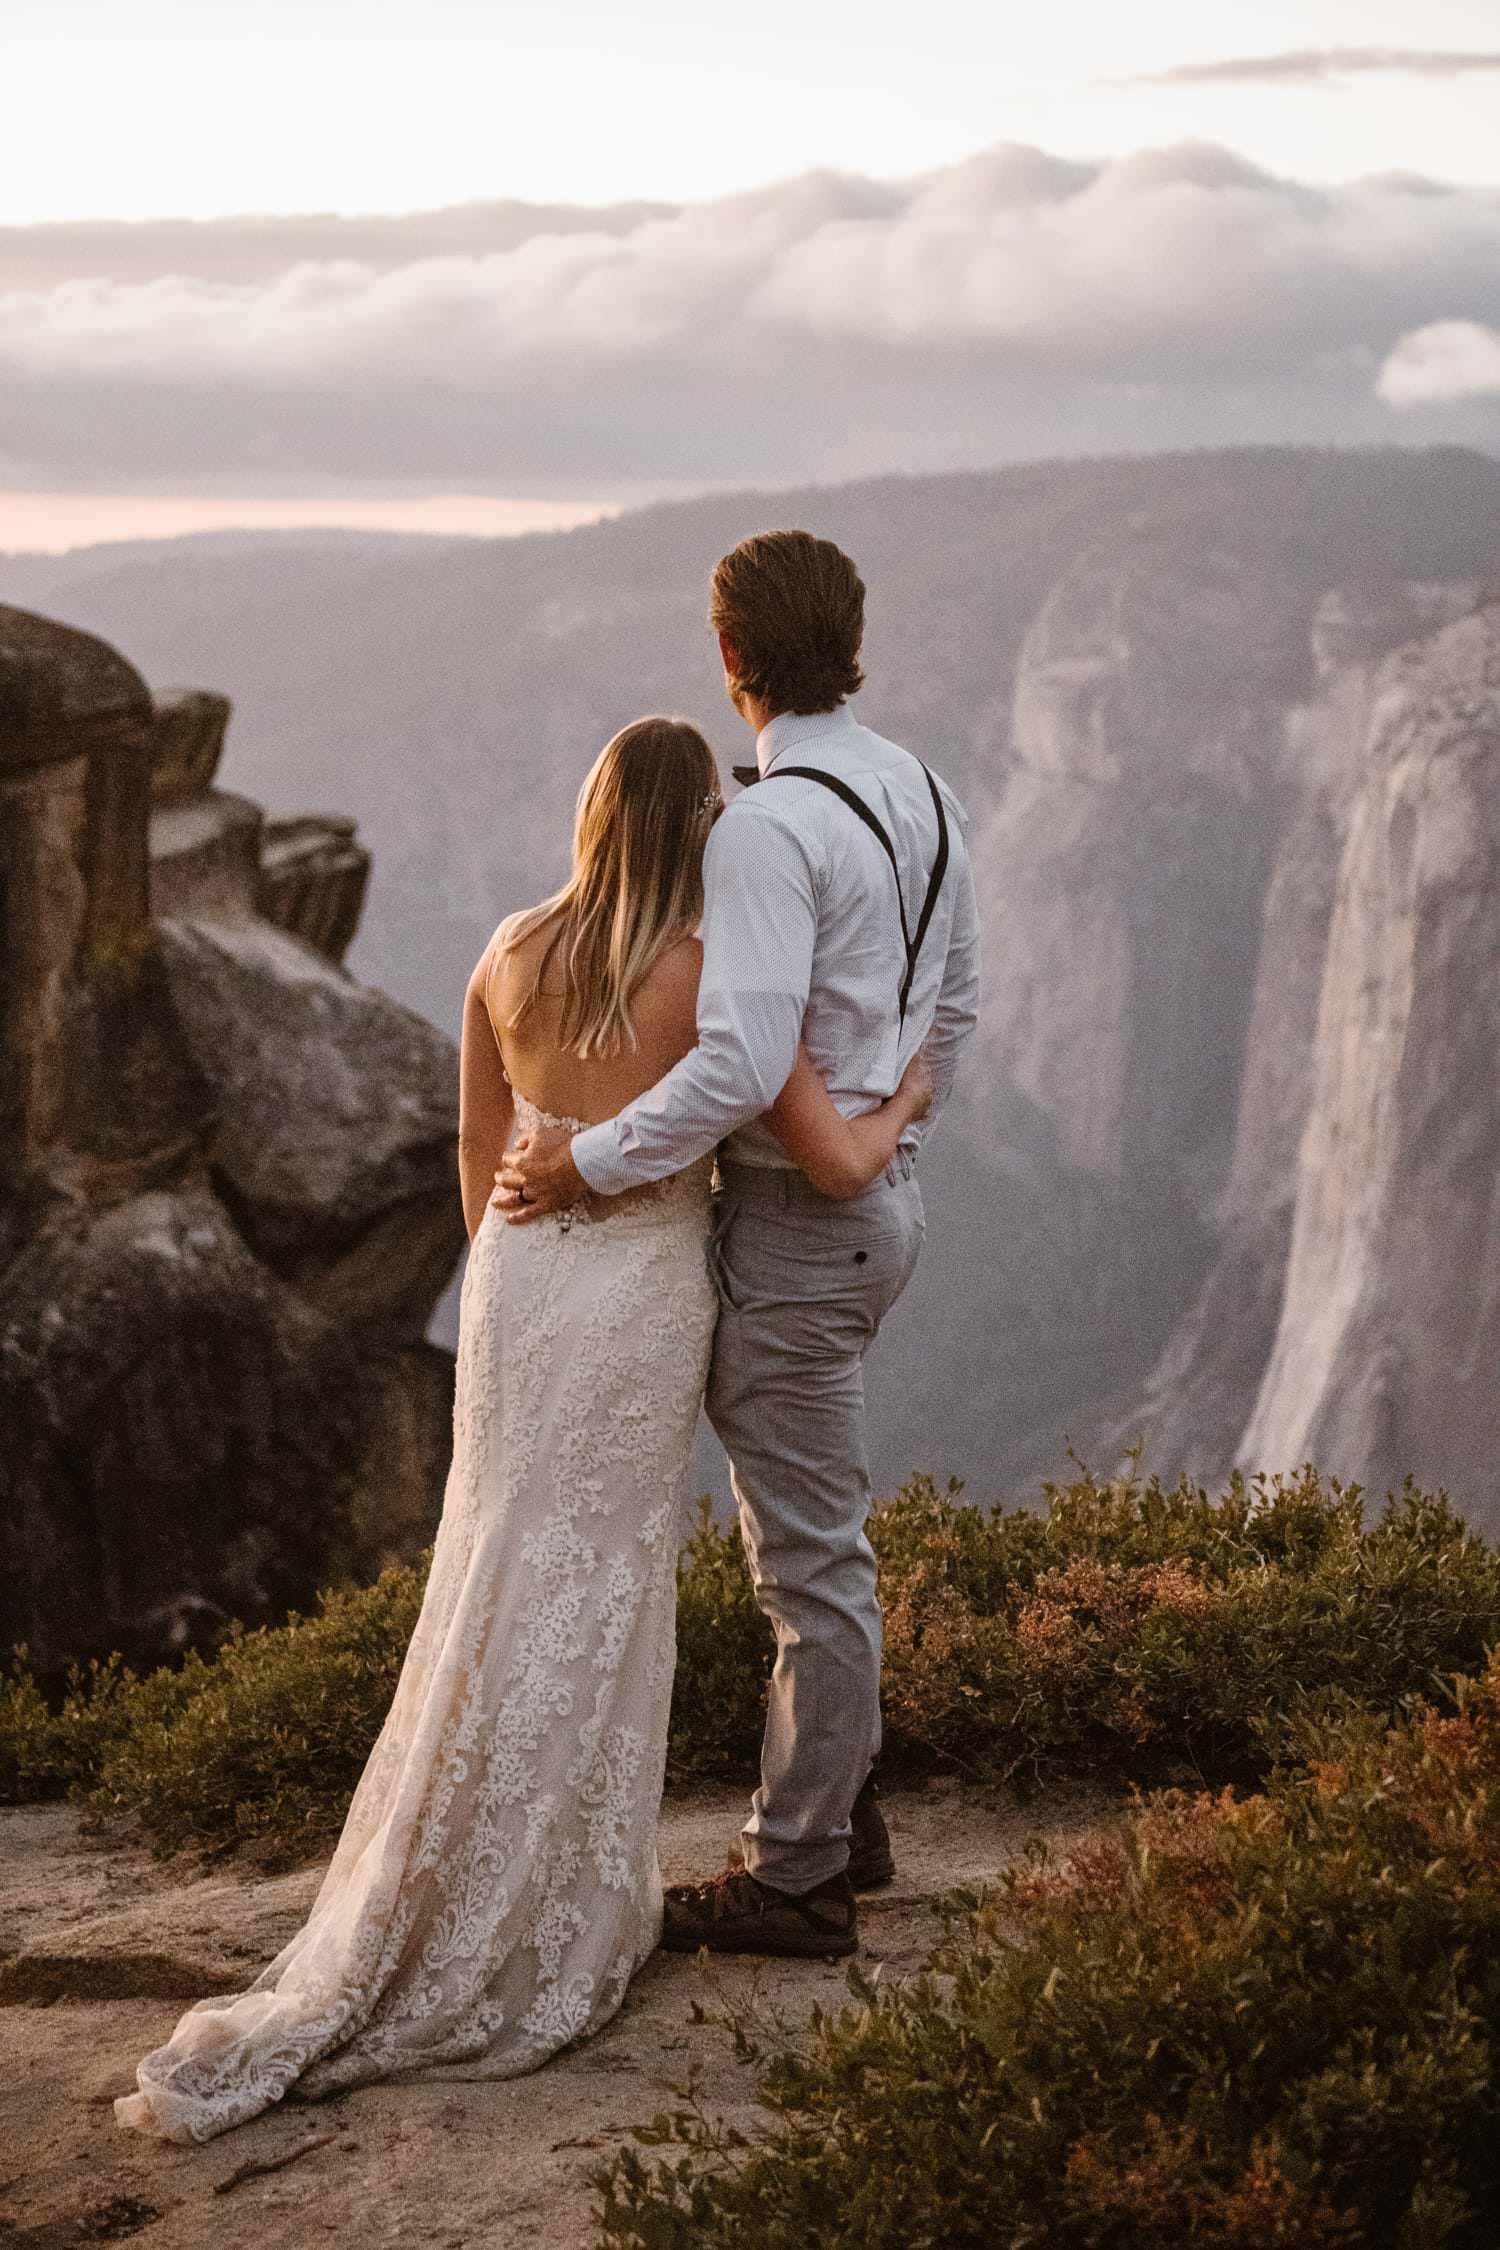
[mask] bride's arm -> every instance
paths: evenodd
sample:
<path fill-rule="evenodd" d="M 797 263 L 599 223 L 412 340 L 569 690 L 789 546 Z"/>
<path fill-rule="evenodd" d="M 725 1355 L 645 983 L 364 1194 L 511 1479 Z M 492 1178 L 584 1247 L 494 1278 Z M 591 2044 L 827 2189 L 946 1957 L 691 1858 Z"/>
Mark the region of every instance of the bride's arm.
<path fill-rule="evenodd" d="M 801 1046 L 790 1078 L 766 1118 L 790 1156 L 820 1192 L 839 1199 L 851 1198 L 869 1185 L 889 1161 L 907 1125 L 925 1114 L 933 1096 L 933 1080 L 920 1050 L 910 1060 L 895 1093 L 875 1110 L 848 1120 L 837 1109 L 805 1049 Z"/>
<path fill-rule="evenodd" d="M 465 1223 L 471 1243 L 479 1228 L 512 1127 L 515 1106 L 486 1002 L 486 983 L 493 952 L 493 939 L 474 968 L 465 996 L 460 1055 L 459 1174 Z"/>

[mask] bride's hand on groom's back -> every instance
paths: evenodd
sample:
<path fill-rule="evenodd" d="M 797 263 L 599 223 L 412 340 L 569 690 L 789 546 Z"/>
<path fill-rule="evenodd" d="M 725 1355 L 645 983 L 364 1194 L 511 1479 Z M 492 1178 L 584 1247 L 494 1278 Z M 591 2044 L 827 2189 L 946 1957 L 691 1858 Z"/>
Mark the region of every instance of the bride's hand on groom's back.
<path fill-rule="evenodd" d="M 892 1099 L 900 1102 L 907 1111 L 912 1122 L 927 1116 L 935 1096 L 936 1087 L 924 1047 L 919 1047 L 908 1062 Z"/>

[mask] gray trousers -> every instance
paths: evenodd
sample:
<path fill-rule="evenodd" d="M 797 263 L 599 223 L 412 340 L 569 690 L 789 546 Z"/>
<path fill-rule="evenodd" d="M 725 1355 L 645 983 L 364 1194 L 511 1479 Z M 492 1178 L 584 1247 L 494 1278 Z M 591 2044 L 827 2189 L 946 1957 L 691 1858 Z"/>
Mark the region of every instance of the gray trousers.
<path fill-rule="evenodd" d="M 874 1554 L 864 1529 L 871 1499 L 865 1429 L 863 1355 L 914 1269 L 926 1231 L 922 1200 L 909 1157 L 898 1155 L 868 1190 L 848 1201 L 827 1198 L 794 1169 L 763 1170 L 723 1163 L 710 1253 L 721 1302 L 706 1402 L 712 1424 L 729 1457 L 744 1544 L 758 1602 L 775 1627 L 777 1647 L 763 1747 L 761 1780 L 742 1836 L 748 1870 L 788 1892 L 803 1892 L 843 1869 L 848 1859 L 851 1807 L 880 1746 L 881 1625 Z"/>

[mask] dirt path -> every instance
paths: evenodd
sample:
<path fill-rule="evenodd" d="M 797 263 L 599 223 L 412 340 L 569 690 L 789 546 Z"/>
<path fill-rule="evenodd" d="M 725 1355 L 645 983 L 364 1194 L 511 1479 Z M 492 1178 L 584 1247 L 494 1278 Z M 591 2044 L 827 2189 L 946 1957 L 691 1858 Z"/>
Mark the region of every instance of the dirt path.
<path fill-rule="evenodd" d="M 378 2084 L 317 2104 L 292 2100 L 199 2148 L 160 2143 L 116 2127 L 110 2100 L 131 2088 L 138 2057 L 165 2038 L 191 1999 L 243 1987 L 303 1921 L 321 1879 L 322 1863 L 279 1878 L 158 1866 L 141 1847 L 88 1841 L 70 1810 L 53 1806 L 0 1811 L 0 2250 L 58 2250 L 139 2236 L 155 2250 L 296 2250 L 312 2244 L 384 2245 L 587 2250 L 594 2240 L 589 2170 L 656 2111 L 696 2062 L 710 2107 L 746 2118 L 751 2082 L 721 2034 L 691 2023 L 693 2001 L 714 1999 L 696 1962 L 658 1954 L 639 1975 L 619 2016 L 595 2039 L 528 2078 L 493 2084 Z M 961 1791 L 950 1782 L 888 1800 L 899 1879 L 861 1904 L 862 1962 L 893 1978 L 916 1968 L 935 1930 L 932 1900 L 952 1886 L 990 1876 L 1040 1832 L 1062 1850 L 1106 1812 L 1099 1798 L 1082 1796 L 1025 1810 L 1001 1792 Z M 668 1881 L 714 1872 L 743 1817 L 743 1797 L 715 1791 L 666 1805 L 661 1853 Z M 732 1961 L 715 1965 L 712 1982 L 728 1997 L 758 1988 L 792 2017 L 842 1997 L 843 1965 Z M 216 2195 L 214 2186 L 245 2161 L 285 2150 L 317 2130 L 337 2137 L 284 2170 Z"/>

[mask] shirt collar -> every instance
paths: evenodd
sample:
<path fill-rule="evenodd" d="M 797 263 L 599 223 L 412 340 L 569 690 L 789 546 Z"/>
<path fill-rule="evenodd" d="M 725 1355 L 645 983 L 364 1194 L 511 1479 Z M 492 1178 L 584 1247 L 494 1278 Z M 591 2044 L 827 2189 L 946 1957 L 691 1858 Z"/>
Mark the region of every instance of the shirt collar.
<path fill-rule="evenodd" d="M 785 753 L 814 739 L 829 736 L 847 736 L 860 724 L 846 701 L 831 711 L 806 713 L 786 712 L 774 716 L 756 737 L 756 761 L 762 779 Z"/>

